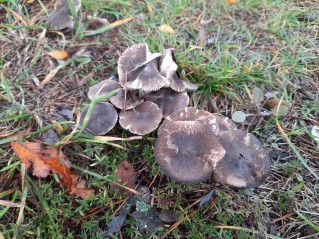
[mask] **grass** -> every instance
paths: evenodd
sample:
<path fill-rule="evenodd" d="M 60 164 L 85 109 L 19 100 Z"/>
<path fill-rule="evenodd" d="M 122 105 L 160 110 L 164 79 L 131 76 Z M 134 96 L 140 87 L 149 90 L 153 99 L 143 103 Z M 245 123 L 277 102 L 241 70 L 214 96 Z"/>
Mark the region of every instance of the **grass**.
<path fill-rule="evenodd" d="M 141 1 L 133 2 L 125 0 L 99 1 L 83 0 L 82 12 L 107 18 L 111 23 L 134 17 L 133 19 L 116 28 L 112 25 L 89 37 L 86 32 L 87 23 L 84 17 L 79 20 L 74 31 L 60 33 L 48 31 L 43 42 L 39 42 L 39 37 L 45 26 L 45 10 L 34 26 L 25 26 L 23 22 L 28 22 L 47 6 L 49 1 L 36 1 L 24 7 L 16 0 L 7 0 L 5 6 L 11 10 L 0 9 L 0 199 L 21 203 L 25 197 L 24 221 L 17 225 L 20 208 L 0 206 L 0 234 L 7 238 L 99 238 L 120 207 L 123 197 L 109 187 L 119 161 L 126 160 L 131 162 L 139 175 L 138 184 L 150 187 L 154 199 L 154 207 L 158 209 L 167 208 L 181 213 L 182 222 L 175 228 L 167 224 L 159 231 L 151 235 L 137 230 L 133 217 L 129 214 L 119 235 L 113 238 L 160 238 L 168 233 L 167 238 L 314 238 L 318 235 L 318 192 L 319 158 L 318 147 L 310 135 L 311 127 L 319 124 L 319 67 L 316 32 L 319 22 L 316 1 L 242 0 L 235 4 L 229 4 L 223 1 Z M 237 124 L 241 128 L 254 133 L 269 151 L 288 153 L 288 157 L 272 159 L 272 172 L 263 185 L 255 190 L 235 190 L 215 184 L 211 180 L 195 185 L 184 185 L 168 179 L 155 163 L 153 152 L 156 133 L 152 133 L 141 140 L 118 142 L 130 152 L 108 145 L 103 140 L 93 141 L 68 128 L 68 122 L 56 113 L 60 108 L 75 109 L 83 106 L 87 101 L 86 93 L 89 87 L 115 73 L 119 54 L 132 44 L 146 42 L 151 51 L 160 51 L 169 46 L 176 48 L 176 59 L 181 76 L 199 85 L 199 89 L 192 95 L 191 105 L 231 117 L 233 112 L 240 110 L 254 115 L 259 109 L 250 99 L 251 91 L 258 86 L 264 93 L 276 91 L 276 96 L 291 106 L 288 116 L 278 118 L 272 117 L 258 118 L 258 124 Z M 21 165 L 7 143 L 23 138 L 33 141 L 41 141 L 41 134 L 45 129 L 63 127 L 61 138 L 67 137 L 61 149 L 72 159 L 73 166 L 96 192 L 96 198 L 87 200 L 68 195 L 59 185 L 57 177 L 38 180 L 28 170 L 25 182 L 25 190 L 21 191 Z M 67 64 L 57 63 L 42 52 L 61 48 L 69 49 L 84 46 L 90 54 L 76 58 Z M 214 188 L 214 194 L 212 200 L 200 208 L 194 203 Z M 48 73 L 58 67 L 57 74 L 39 91 L 37 81 L 43 80 Z M 107 135 L 126 138 L 131 135 L 118 127 Z M 157 30 L 161 24 L 168 24 L 177 32 L 173 35 Z M 91 72 L 95 74 L 92 80 L 83 85 L 77 83 Z M 302 21 L 300 16 L 315 16 L 315 21 Z"/>

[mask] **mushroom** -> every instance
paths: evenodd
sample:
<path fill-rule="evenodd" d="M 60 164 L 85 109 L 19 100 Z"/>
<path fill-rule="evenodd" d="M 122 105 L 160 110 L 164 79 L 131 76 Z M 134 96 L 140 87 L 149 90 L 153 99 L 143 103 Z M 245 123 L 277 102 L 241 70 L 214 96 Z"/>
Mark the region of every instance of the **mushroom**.
<path fill-rule="evenodd" d="M 70 9 L 69 2 L 68 0 L 57 0 L 55 4 L 53 11 L 48 15 L 48 17 L 47 21 L 49 26 L 54 30 L 62 30 L 66 28 L 68 28 L 73 29 L 75 25 L 74 22 L 73 16 Z M 72 0 L 73 7 L 74 9 L 75 15 L 77 15 L 81 7 L 81 1 L 79 0 Z"/>
<path fill-rule="evenodd" d="M 266 149 L 261 144 L 259 140 L 253 135 L 240 130 L 222 131 L 219 136 L 219 139 L 226 151 L 225 157 L 218 161 L 214 171 L 213 178 L 217 183 L 226 184 L 234 188 L 255 188 L 262 184 L 270 172 L 271 168 L 270 160 Z"/>
<path fill-rule="evenodd" d="M 158 106 L 154 103 L 152 102 L 146 101 L 132 109 L 126 111 L 122 111 L 119 116 L 120 117 L 119 122 L 121 126 L 125 129 L 129 130 L 132 133 L 140 135 L 144 135 L 149 133 L 155 130 L 158 126 L 162 118 L 162 114 L 161 111 Z"/>
<path fill-rule="evenodd" d="M 88 92 L 88 98 L 92 100 L 94 96 L 98 98 L 107 94 L 111 92 L 116 89 L 120 88 L 120 84 L 115 80 L 117 80 L 116 77 L 110 77 L 109 79 L 105 80 L 102 81 L 95 85 L 91 87 L 90 88 Z"/>
<path fill-rule="evenodd" d="M 169 79 L 175 74 L 178 68 L 178 67 L 173 58 L 173 52 L 176 50 L 173 48 L 169 48 L 164 51 L 161 58 L 160 59 L 159 70 L 162 75 Z M 168 84 L 167 87 L 169 86 Z"/>
<path fill-rule="evenodd" d="M 195 91 L 197 89 L 197 85 L 185 80 L 180 79 L 177 74 L 176 72 L 169 80 L 170 80 L 170 88 L 178 92 L 187 91 Z"/>
<path fill-rule="evenodd" d="M 148 45 L 144 44 L 137 44 L 127 48 L 119 59 L 118 63 L 118 67 L 119 81 L 123 88 L 128 89 L 140 89 L 146 91 L 155 91 L 161 88 L 166 84 L 167 84 L 168 80 L 160 74 L 157 67 L 159 58 L 162 55 L 158 53 L 151 54 L 148 49 Z"/>
<path fill-rule="evenodd" d="M 144 101 L 145 100 L 137 97 L 138 91 L 128 91 L 123 89 L 119 89 L 121 90 L 115 95 L 111 97 L 110 98 L 111 103 L 116 107 L 120 109 L 127 109 L 125 110 L 131 109 L 143 103 Z"/>
<path fill-rule="evenodd" d="M 160 135 L 163 129 L 172 121 L 198 121 L 202 123 L 208 128 L 217 136 L 221 133 L 219 132 L 228 131 L 232 131 L 237 130 L 237 127 L 235 123 L 230 119 L 222 115 L 208 112 L 203 110 L 199 110 L 194 107 L 185 107 L 187 108 L 180 109 L 169 115 L 164 121 L 158 131 L 158 135 Z"/>
<path fill-rule="evenodd" d="M 179 92 L 188 91 L 193 91 L 197 89 L 197 85 L 185 80 L 180 79 L 177 74 L 177 69 L 178 67 L 174 60 L 173 51 L 174 53 L 175 49 L 171 48 L 165 50 L 161 57 L 159 66 L 160 72 L 163 76 L 164 76 L 169 80 L 169 84 L 165 85 L 165 87 L 169 87 L 175 91 Z"/>
<path fill-rule="evenodd" d="M 155 148 L 155 153 L 156 161 L 162 169 L 170 178 L 183 183 L 192 183 L 204 181 L 210 176 L 219 160 L 225 155 L 225 151 L 222 145 L 218 141 L 214 133 L 209 130 L 199 121 L 171 121 L 163 130 L 156 141 Z"/>
<path fill-rule="evenodd" d="M 180 93 L 181 92 L 176 92 L 169 88 L 163 88 L 155 92 L 153 92 L 149 94 L 144 97 L 145 100 L 153 102 L 157 104 L 161 110 L 164 118 L 171 114 L 179 109 L 187 107 L 187 106 L 189 102 L 189 98 L 186 92 Z"/>
<path fill-rule="evenodd" d="M 115 125 L 117 121 L 118 117 L 118 115 L 113 105 L 109 103 L 105 102 L 101 102 L 94 105 L 89 119 L 86 126 L 85 131 L 93 135 L 103 135 L 110 131 Z M 82 111 L 80 119 L 80 125 L 83 125 L 83 123 L 89 108 L 88 104 Z"/>

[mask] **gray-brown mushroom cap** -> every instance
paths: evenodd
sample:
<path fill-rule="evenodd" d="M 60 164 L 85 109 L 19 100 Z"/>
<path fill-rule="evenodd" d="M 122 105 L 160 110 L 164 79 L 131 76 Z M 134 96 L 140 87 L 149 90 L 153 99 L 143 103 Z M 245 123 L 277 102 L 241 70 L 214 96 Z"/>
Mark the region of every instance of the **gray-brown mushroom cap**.
<path fill-rule="evenodd" d="M 153 102 L 157 104 L 161 110 L 164 118 L 171 114 L 179 109 L 187 107 L 187 106 L 189 102 L 189 98 L 186 92 L 180 93 L 181 92 L 176 92 L 169 88 L 163 88 L 155 92 L 152 92 L 144 97 L 145 100 Z"/>
<path fill-rule="evenodd" d="M 73 29 L 75 25 L 75 20 L 74 22 L 73 16 L 71 12 L 68 0 L 59 0 L 55 2 L 54 9 L 53 11 L 49 13 L 47 21 L 50 28 L 54 29 L 55 30 L 62 30 L 66 28 L 68 28 Z M 81 1 L 79 0 L 72 0 L 73 7 L 74 9 L 75 15 L 77 15 L 81 7 Z"/>
<path fill-rule="evenodd" d="M 180 92 L 189 91 L 193 91 L 197 89 L 197 85 L 185 80 L 180 79 L 177 74 L 177 69 L 178 67 L 174 60 L 173 55 L 174 50 L 173 48 L 169 48 L 164 51 L 160 60 L 159 66 L 159 70 L 162 75 L 166 78 L 168 79 L 169 83 L 165 85 L 165 87 L 169 87 L 175 91 Z"/>
<path fill-rule="evenodd" d="M 159 58 L 162 54 L 156 53 L 152 54 L 150 53 L 146 44 L 137 44 L 127 48 L 119 59 L 118 63 L 118 67 L 119 81 L 123 88 L 130 89 L 141 89 L 147 91 L 153 91 L 157 90 L 161 88 L 165 85 L 168 80 L 159 73 L 157 65 Z"/>
<path fill-rule="evenodd" d="M 169 87 L 175 91 L 180 92 L 187 91 L 192 92 L 190 91 L 195 91 L 197 89 L 197 85 L 185 80 L 180 79 L 177 74 L 176 72 L 170 79 L 169 77 L 170 83 Z"/>
<path fill-rule="evenodd" d="M 237 130 L 237 127 L 235 123 L 230 119 L 229 118 L 219 114 L 211 113 L 207 111 L 203 110 L 199 110 L 194 107 L 185 107 L 187 108 L 180 109 L 169 115 L 164 121 L 158 131 L 159 136 L 162 131 L 170 121 L 198 121 L 202 123 L 209 129 L 217 136 L 222 132 L 227 131 L 232 131 Z"/>
<path fill-rule="evenodd" d="M 117 82 L 115 77 L 110 77 L 109 79 L 105 80 L 102 81 L 95 85 L 91 87 L 90 88 L 88 92 L 88 98 L 92 100 L 94 96 L 95 97 L 98 98 L 102 96 L 106 95 L 116 89 L 120 88 L 120 84 Z"/>
<path fill-rule="evenodd" d="M 115 125 L 117 121 L 118 117 L 118 116 L 117 112 L 112 104 L 105 102 L 94 104 L 93 109 L 85 129 L 85 131 L 93 135 L 103 135 L 110 131 Z M 89 108 L 89 105 L 82 110 L 80 120 L 80 125 L 82 125 Z"/>
<path fill-rule="evenodd" d="M 155 155 L 157 162 L 162 169 L 170 178 L 183 183 L 192 183 L 204 181 L 211 175 L 218 161 L 225 155 L 225 151 L 214 134 L 210 131 L 201 123 L 197 121 L 172 121 L 163 131 L 158 138 L 155 145 Z"/>
<path fill-rule="evenodd" d="M 169 79 L 176 73 L 178 67 L 173 58 L 173 53 L 175 49 L 171 48 L 169 48 L 164 51 L 161 58 L 160 57 L 159 69 L 160 73 L 164 76 Z M 167 87 L 169 86 L 168 84 Z"/>
<path fill-rule="evenodd" d="M 160 109 L 159 108 L 155 103 L 147 101 L 144 102 L 131 110 L 121 111 L 119 118 L 120 116 L 119 122 L 121 126 L 125 129 L 129 130 L 132 133 L 139 135 L 144 135 L 149 133 L 155 130 L 158 126 L 162 118 L 162 114 Z"/>
<path fill-rule="evenodd" d="M 255 188 L 262 184 L 270 172 L 271 168 L 270 158 L 269 157 L 266 149 L 261 144 L 259 140 L 253 135 L 240 130 L 230 131 L 221 132 L 219 138 L 221 143 L 226 151 L 225 155 L 217 164 L 213 176 L 214 180 L 219 183 L 228 185 L 234 188 Z"/>
<path fill-rule="evenodd" d="M 122 89 L 120 89 L 120 91 L 115 95 L 111 97 L 110 98 L 110 102 L 116 107 L 120 109 L 127 109 L 125 110 L 131 109 L 143 103 L 144 101 L 144 99 L 138 97 L 138 91 L 130 91 Z"/>

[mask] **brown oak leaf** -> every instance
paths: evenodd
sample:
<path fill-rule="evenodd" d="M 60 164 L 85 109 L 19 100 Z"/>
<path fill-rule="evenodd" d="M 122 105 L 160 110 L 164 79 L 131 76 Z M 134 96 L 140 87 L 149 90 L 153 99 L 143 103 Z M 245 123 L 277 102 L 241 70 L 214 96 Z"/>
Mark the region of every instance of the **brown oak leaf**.
<path fill-rule="evenodd" d="M 25 163 L 27 168 L 31 168 L 31 162 L 33 165 L 33 175 L 39 177 L 47 177 L 51 171 L 55 173 L 59 176 L 60 180 L 60 184 L 65 187 L 69 190 L 70 194 L 75 194 L 80 197 L 87 198 L 93 195 L 93 190 L 84 187 L 85 181 L 83 180 L 77 181 L 78 175 L 72 174 L 70 169 L 71 165 L 69 159 L 59 149 L 54 147 L 50 147 L 47 149 L 42 149 L 41 144 L 36 142 L 27 142 L 21 143 L 15 142 L 11 142 L 11 145 L 15 153 L 16 153 L 23 163 Z"/>

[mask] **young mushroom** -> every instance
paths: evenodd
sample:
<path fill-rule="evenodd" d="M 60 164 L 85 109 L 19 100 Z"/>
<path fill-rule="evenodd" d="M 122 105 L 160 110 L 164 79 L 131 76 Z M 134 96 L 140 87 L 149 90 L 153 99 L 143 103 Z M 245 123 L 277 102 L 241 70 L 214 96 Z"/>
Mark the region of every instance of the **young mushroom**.
<path fill-rule="evenodd" d="M 119 81 L 123 88 L 128 90 L 135 89 L 140 89 L 146 91 L 155 91 L 163 87 L 168 82 L 166 78 L 161 75 L 157 68 L 159 57 L 162 55 L 158 53 L 152 54 L 150 53 L 146 44 L 136 44 L 126 49 L 122 55 L 119 59 L 118 63 L 118 67 Z"/>
<path fill-rule="evenodd" d="M 103 135 L 110 131 L 115 125 L 117 121 L 118 117 L 118 115 L 114 107 L 114 106 L 109 103 L 105 102 L 101 102 L 94 105 L 89 119 L 86 126 L 85 131 L 93 135 Z M 83 125 L 83 123 L 89 108 L 89 104 L 82 110 L 80 120 L 80 125 Z"/>
<path fill-rule="evenodd" d="M 155 157 L 157 162 L 164 172 L 171 178 L 179 182 L 186 183 L 192 183 L 205 181 L 212 173 L 219 160 L 225 155 L 225 151 L 222 145 L 218 141 L 215 135 L 200 122 L 196 121 L 171 121 L 162 131 L 157 140 L 155 146 Z"/>
<path fill-rule="evenodd" d="M 213 176 L 215 182 L 228 185 L 234 188 L 255 188 L 262 184 L 270 172 L 271 166 L 267 150 L 263 147 L 257 138 L 253 135 L 240 130 L 233 131 L 227 131 L 221 132 L 218 138 L 226 151 L 225 155 L 217 164 Z"/>
<path fill-rule="evenodd" d="M 176 92 L 169 88 L 163 88 L 155 92 L 152 92 L 144 97 L 145 101 L 150 101 L 156 103 L 161 110 L 164 118 L 178 110 L 187 107 L 187 106 L 189 102 L 189 98 L 186 92 L 180 93 L 181 92 Z"/>
<path fill-rule="evenodd" d="M 47 20 L 49 26 L 54 30 L 62 30 L 66 28 L 73 29 L 75 25 L 75 24 L 72 13 L 70 9 L 69 2 L 68 0 L 57 0 L 54 6 L 54 7 L 53 11 L 49 13 Z M 72 3 L 75 15 L 77 15 L 78 14 L 81 7 L 81 1 L 79 0 L 71 0 Z"/>
<path fill-rule="evenodd" d="M 160 109 L 159 108 L 155 103 L 147 101 L 146 101 L 132 109 L 124 111 L 124 110 L 120 113 L 119 118 L 119 122 L 121 126 L 125 129 L 129 130 L 132 133 L 139 135 L 144 135 L 149 133 L 155 130 L 158 126 L 162 118 L 162 114 Z"/>

